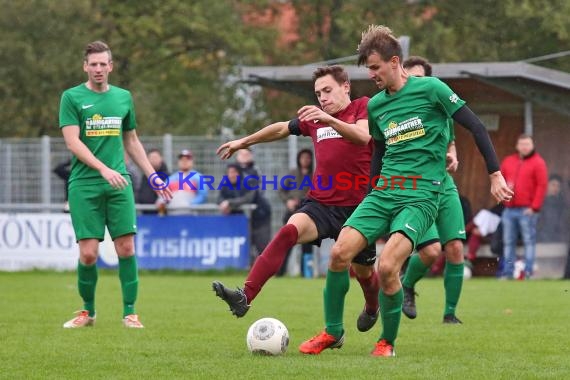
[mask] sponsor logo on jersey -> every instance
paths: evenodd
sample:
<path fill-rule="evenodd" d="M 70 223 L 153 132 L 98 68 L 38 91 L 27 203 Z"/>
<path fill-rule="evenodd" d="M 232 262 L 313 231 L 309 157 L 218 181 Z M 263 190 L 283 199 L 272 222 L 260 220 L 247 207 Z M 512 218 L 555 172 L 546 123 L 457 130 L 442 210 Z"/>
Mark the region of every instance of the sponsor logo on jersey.
<path fill-rule="evenodd" d="M 456 104 L 459 99 L 458 94 L 457 96 L 454 92 L 449 98 L 450 102 Z"/>
<path fill-rule="evenodd" d="M 387 145 L 397 143 L 403 141 L 414 139 L 425 135 L 425 130 L 422 121 L 419 117 L 416 116 L 399 123 L 395 121 L 390 121 L 386 130 L 384 130 L 384 133 Z"/>
<path fill-rule="evenodd" d="M 319 142 L 322 140 L 338 138 L 342 138 L 342 137 L 336 130 L 331 127 L 324 127 L 322 128 L 318 128 L 316 134 L 317 138 L 317 142 Z"/>
<path fill-rule="evenodd" d="M 120 136 L 121 132 L 122 124 L 122 118 L 118 117 L 105 117 L 99 114 L 96 114 L 91 117 L 87 119 L 85 124 L 86 128 L 85 135 L 89 137 L 102 136 Z"/>

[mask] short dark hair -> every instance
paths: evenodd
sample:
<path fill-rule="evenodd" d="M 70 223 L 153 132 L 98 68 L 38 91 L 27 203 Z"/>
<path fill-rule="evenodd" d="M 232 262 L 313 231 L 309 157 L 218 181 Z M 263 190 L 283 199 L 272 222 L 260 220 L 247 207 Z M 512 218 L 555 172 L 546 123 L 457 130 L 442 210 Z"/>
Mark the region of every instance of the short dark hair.
<path fill-rule="evenodd" d="M 416 66 L 422 66 L 424 70 L 425 76 L 432 76 L 432 67 L 428 60 L 422 57 L 418 56 L 411 56 L 403 62 L 403 65 L 404 69 L 409 69 Z"/>
<path fill-rule="evenodd" d="M 559 182 L 561 185 L 563 181 L 562 182 L 562 177 L 560 175 L 556 174 L 551 174 L 549 178 L 549 181 L 555 180 Z"/>
<path fill-rule="evenodd" d="M 90 43 L 85 47 L 84 52 L 84 61 L 87 61 L 90 54 L 98 53 L 107 52 L 109 56 L 109 61 L 112 61 L 112 56 L 111 51 L 108 45 L 102 41 L 98 40 Z"/>
<path fill-rule="evenodd" d="M 533 141 L 533 139 L 531 135 L 525 133 L 521 133 L 523 134 L 520 134 L 517 140 L 518 142 L 518 140 L 529 139 L 532 141 Z"/>
<path fill-rule="evenodd" d="M 161 155 L 162 155 L 161 151 L 157 148 L 152 148 L 147 151 L 147 155 L 148 155 L 152 153 L 157 153 Z"/>
<path fill-rule="evenodd" d="M 383 61 L 388 62 L 393 56 L 397 56 L 401 62 L 403 58 L 402 48 L 398 39 L 393 34 L 391 29 L 382 25 L 370 25 L 366 31 L 362 32 L 362 38 L 357 48 L 358 58 L 357 62 L 359 66 L 365 64 L 369 56 L 374 53 L 378 53 Z"/>
<path fill-rule="evenodd" d="M 320 78 L 330 74 L 334 78 L 337 83 L 342 84 L 349 81 L 348 74 L 343 66 L 337 65 L 327 66 L 321 67 L 315 70 L 312 77 L 313 82 Z"/>
<path fill-rule="evenodd" d="M 238 173 L 238 175 L 242 176 L 243 174 L 243 170 L 239 164 L 235 163 L 230 163 L 226 165 L 226 173 L 229 169 L 233 169 L 237 171 Z"/>

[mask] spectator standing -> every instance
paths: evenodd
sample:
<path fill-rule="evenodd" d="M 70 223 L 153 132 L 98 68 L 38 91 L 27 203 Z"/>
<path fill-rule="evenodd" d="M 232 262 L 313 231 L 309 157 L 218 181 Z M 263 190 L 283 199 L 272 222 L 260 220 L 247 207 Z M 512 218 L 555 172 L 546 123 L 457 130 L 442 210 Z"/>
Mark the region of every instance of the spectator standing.
<path fill-rule="evenodd" d="M 250 220 L 251 232 L 251 244 L 258 252 L 252 253 L 250 259 L 250 264 L 252 264 L 259 253 L 263 251 L 269 242 L 271 229 L 271 210 L 268 201 L 260 195 L 260 189 L 254 189 L 255 179 L 251 179 L 246 182 L 242 167 L 238 164 L 228 164 L 226 170 L 226 175 L 231 186 L 223 186 L 220 190 L 218 201 L 220 211 L 224 214 L 228 214 L 243 213 L 241 206 L 249 204 L 253 204 L 257 206 L 253 212 Z"/>
<path fill-rule="evenodd" d="M 566 242 L 568 238 L 567 233 L 567 221 L 565 200 L 562 191 L 562 178 L 556 174 L 552 174 L 549 179 L 547 189 L 547 193 L 538 222 L 537 231 L 537 242 L 555 243 L 560 242 Z"/>
<path fill-rule="evenodd" d="M 282 182 L 282 186 L 279 190 L 279 195 L 285 206 L 285 212 L 283 218 L 283 224 L 286 225 L 290 217 L 300 208 L 301 204 L 310 188 L 312 181 L 313 169 L 314 165 L 313 160 L 313 152 L 309 149 L 301 149 L 297 155 L 297 166 L 289 172 L 287 176 Z M 309 271 L 306 264 L 312 259 L 312 244 L 302 244 L 301 270 L 301 274 L 308 278 Z M 292 250 L 290 249 L 281 268 L 276 275 L 281 276 L 285 273 L 287 267 L 289 258 Z"/>
<path fill-rule="evenodd" d="M 169 183 L 168 187 L 171 191 L 173 195 L 172 200 L 166 204 L 167 213 L 170 215 L 176 215 L 189 214 L 192 206 L 206 203 L 208 191 L 208 187 L 201 184 L 201 173 L 194 169 L 193 153 L 187 149 L 183 149 L 178 156 L 178 171 L 174 172 L 169 178 Z M 159 199 L 159 208 L 162 201 Z"/>
<path fill-rule="evenodd" d="M 264 194 L 260 181 L 261 177 L 261 173 L 255 163 L 252 150 L 247 148 L 237 150 L 236 157 L 236 161 L 240 167 L 244 178 L 250 177 L 247 182 L 250 188 L 258 188 L 248 196 L 253 197 L 253 201 L 247 203 L 252 203 L 257 206 L 251 215 L 251 222 L 252 234 L 251 232 L 252 245 L 255 249 L 255 252 L 252 252 L 252 257 L 251 264 L 260 255 L 268 244 L 271 238 L 271 206 Z"/>
<path fill-rule="evenodd" d="M 158 197 L 153 188 L 149 185 L 147 176 L 144 174 L 140 181 L 140 185 L 136 194 L 136 199 L 137 203 L 142 204 L 157 204 Z M 164 162 L 163 157 L 159 149 L 150 149 L 147 154 L 147 157 L 153 168 L 156 172 L 164 173 L 168 173 L 169 170 Z M 155 214 L 158 212 L 154 210 L 145 210 L 142 214 Z"/>
<path fill-rule="evenodd" d="M 63 211 L 69 213 L 68 190 L 68 185 L 69 179 L 71 172 L 71 158 L 61 163 L 55 167 L 53 171 L 58 177 L 64 181 L 64 193 L 65 199 L 64 197 L 65 203 Z"/>
<path fill-rule="evenodd" d="M 504 268 L 502 274 L 502 278 L 512 278 L 516 259 L 516 248 L 519 232 L 520 232 L 524 245 L 525 269 L 520 279 L 532 277 L 535 257 L 536 241 L 536 229 L 538 216 L 543 204 L 547 188 L 547 169 L 544 159 L 536 152 L 532 137 L 523 133 L 518 139 L 516 146 L 516 153 L 506 157 L 501 164 L 501 170 L 509 187 L 514 191 L 514 195 L 510 201 L 504 201 L 505 209 L 502 215 L 504 250 Z"/>

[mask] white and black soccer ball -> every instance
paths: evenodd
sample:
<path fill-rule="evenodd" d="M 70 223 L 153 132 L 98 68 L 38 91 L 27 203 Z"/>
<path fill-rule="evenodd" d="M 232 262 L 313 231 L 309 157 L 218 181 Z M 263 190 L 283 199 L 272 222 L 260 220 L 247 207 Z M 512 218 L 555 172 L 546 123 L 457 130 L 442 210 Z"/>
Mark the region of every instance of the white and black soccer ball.
<path fill-rule="evenodd" d="M 248 330 L 246 340 L 247 346 L 250 352 L 256 354 L 268 355 L 273 356 L 280 355 L 286 352 L 289 342 L 289 334 L 285 325 L 280 321 L 274 318 L 262 318 L 253 323 Z"/>

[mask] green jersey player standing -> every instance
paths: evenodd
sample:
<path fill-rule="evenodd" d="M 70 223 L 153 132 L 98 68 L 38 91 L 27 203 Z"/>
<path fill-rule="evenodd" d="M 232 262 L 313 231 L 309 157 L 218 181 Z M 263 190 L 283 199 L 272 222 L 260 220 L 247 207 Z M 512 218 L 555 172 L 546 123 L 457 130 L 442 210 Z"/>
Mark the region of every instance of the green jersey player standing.
<path fill-rule="evenodd" d="M 69 203 L 72 222 L 79 246 L 78 279 L 78 289 L 85 306 L 75 317 L 64 324 L 65 329 L 89 326 L 95 323 L 95 290 L 98 276 L 96 264 L 99 244 L 104 238 L 106 226 L 109 231 L 119 258 L 119 274 L 123 298 L 123 324 L 130 328 L 143 328 L 134 309 L 138 291 L 138 273 L 134 247 L 134 235 L 136 231 L 136 217 L 132 184 L 124 162 L 125 151 L 141 168 L 146 176 L 150 177 L 154 171 L 138 138 L 135 130 L 136 126 L 135 112 L 131 95 L 128 91 L 108 84 L 108 76 L 113 67 L 111 51 L 107 45 L 99 40 L 86 45 L 83 68 L 89 78 L 87 82 L 67 90 L 62 94 L 60 107 L 59 124 L 67 146 L 73 154 L 71 173 L 69 180 Z M 158 186 L 157 194 L 167 199 L 171 198 L 170 190 L 158 179 L 154 179 Z"/>
<path fill-rule="evenodd" d="M 411 256 L 402 283 L 404 295 L 402 312 L 408 317 L 414 319 L 417 315 L 415 301 L 415 285 L 427 272 L 440 255 L 442 244 L 446 260 L 444 275 L 445 303 L 443 318 L 443 323 L 454 324 L 462 323 L 456 316 L 455 311 L 460 297 L 463 281 L 464 264 L 463 241 L 466 237 L 463 213 L 457 187 L 449 172 L 457 170 L 458 162 L 454 143 L 455 137 L 453 119 L 448 119 L 448 124 L 450 137 L 447 156 L 448 163 L 446 168 L 448 172 L 445 177 L 436 222 L 420 240 L 417 246 L 418 253 Z M 431 76 L 432 68 L 428 61 L 421 57 L 410 57 L 403 64 L 403 68 L 411 75 L 418 77 Z"/>
<path fill-rule="evenodd" d="M 486 162 L 491 182 L 491 192 L 498 202 L 510 199 L 512 194 L 499 170 L 497 158 L 485 127 L 456 94 L 437 78 L 418 78 L 409 76 L 402 68 L 402 49 L 398 40 L 387 27 L 373 25 L 364 33 L 358 48 L 358 62 L 367 66 L 370 76 L 382 91 L 372 98 L 368 105 L 369 128 L 375 144 L 371 173 L 377 173 L 382 161 L 381 177 L 376 187 L 362 202 L 347 221 L 331 251 L 324 295 L 325 331 L 300 345 L 301 353 L 316 354 L 327 348 L 339 348 L 344 340 L 343 316 L 344 299 L 349 287 L 349 267 L 351 259 L 362 249 L 375 242 L 377 238 L 389 232 L 390 236 L 378 261 L 378 271 L 381 287 L 379 299 L 383 330 L 372 352 L 373 356 L 395 356 L 394 346 L 401 318 L 403 295 L 399 274 L 402 264 L 435 220 L 446 174 L 446 156 L 449 133 L 447 121 L 450 117 L 470 130 Z"/>

